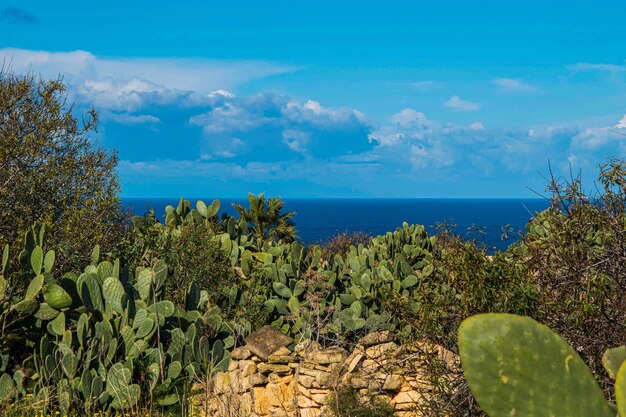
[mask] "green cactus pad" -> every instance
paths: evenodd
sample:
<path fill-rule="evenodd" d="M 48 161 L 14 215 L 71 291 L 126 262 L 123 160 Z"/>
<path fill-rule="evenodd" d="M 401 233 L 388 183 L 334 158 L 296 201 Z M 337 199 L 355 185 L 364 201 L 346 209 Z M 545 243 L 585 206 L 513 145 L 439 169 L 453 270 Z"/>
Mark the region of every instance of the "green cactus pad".
<path fill-rule="evenodd" d="M 622 365 L 617 373 L 616 377 L 615 390 L 615 394 L 619 417 L 626 417 L 626 362 L 621 364 Z"/>
<path fill-rule="evenodd" d="M 30 263 L 33 271 L 36 275 L 40 275 L 42 270 L 44 256 L 42 248 L 39 246 L 35 246 L 31 253 L 30 258 Z"/>
<path fill-rule="evenodd" d="M 52 249 L 45 254 L 45 255 L 43 263 L 44 267 L 44 271 L 51 274 L 55 260 L 55 253 Z"/>
<path fill-rule="evenodd" d="M 53 335 L 62 337 L 65 332 L 65 315 L 61 312 L 55 319 L 48 323 L 47 328 L 49 332 Z"/>
<path fill-rule="evenodd" d="M 469 386 L 479 405 L 491 417 L 523 416 L 528 417 L 614 417 L 611 409 L 604 397 L 602 391 L 583 361 L 571 347 L 547 327 L 528 318 L 505 314 L 483 314 L 466 319 L 461 325 L 459 331 L 459 347 L 463 370 Z"/>
<path fill-rule="evenodd" d="M 35 298 L 38 295 L 42 288 L 44 283 L 44 276 L 42 275 L 37 275 L 36 277 L 32 279 L 26 291 L 25 298 L 26 300 L 30 300 Z"/>
<path fill-rule="evenodd" d="M 135 285 L 141 299 L 147 301 L 151 294 L 151 290 L 154 277 L 154 273 L 151 269 L 145 268 L 138 273 Z"/>
<path fill-rule="evenodd" d="M 26 316 L 32 314 L 37 310 L 39 306 L 39 301 L 32 299 L 25 299 L 11 307 L 21 315 Z"/>
<path fill-rule="evenodd" d="M 16 393 L 16 388 L 13 380 L 9 374 L 4 373 L 0 378 L 0 401 L 4 401 L 13 397 Z"/>
<path fill-rule="evenodd" d="M 59 315 L 59 311 L 51 307 L 46 303 L 40 303 L 38 311 L 33 315 L 37 318 L 41 320 L 47 321 L 52 320 L 58 316 Z"/>
<path fill-rule="evenodd" d="M 174 304 L 171 301 L 166 300 L 160 301 L 154 304 L 149 307 L 149 311 L 163 316 L 164 317 L 170 317 L 174 314 L 175 310 Z"/>
<path fill-rule="evenodd" d="M 125 304 L 124 300 L 126 294 L 123 285 L 119 279 L 113 277 L 109 277 L 103 282 L 102 289 L 103 296 L 107 303 L 109 303 L 115 312 L 119 314 L 123 314 Z"/>
<path fill-rule="evenodd" d="M 44 295 L 44 298 L 49 306 L 55 309 L 60 309 L 69 308 L 72 304 L 73 301 L 70 295 L 60 286 L 56 284 L 51 284 Z"/>
<path fill-rule="evenodd" d="M 618 372 L 621 366 L 626 360 L 626 346 L 620 346 L 620 347 L 609 349 L 604 353 L 602 360 L 604 366 L 608 373 L 610 377 L 615 379 Z"/>

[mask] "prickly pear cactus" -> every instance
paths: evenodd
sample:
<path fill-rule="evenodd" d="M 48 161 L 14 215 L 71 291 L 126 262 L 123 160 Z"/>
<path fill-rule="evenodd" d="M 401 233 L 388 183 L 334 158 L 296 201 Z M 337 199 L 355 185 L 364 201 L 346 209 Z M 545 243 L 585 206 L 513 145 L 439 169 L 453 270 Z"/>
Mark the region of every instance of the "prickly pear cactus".
<path fill-rule="evenodd" d="M 469 386 L 479 405 L 491 417 L 523 416 L 528 417 L 613 417 L 614 413 L 605 398 L 602 391 L 589 370 L 573 348 L 547 327 L 529 318 L 505 314 L 482 314 L 466 319 L 461 325 L 459 331 L 459 347 L 463 370 Z"/>
<path fill-rule="evenodd" d="M 615 389 L 615 394 L 619 417 L 626 417 L 626 362 L 623 362 L 616 376 Z"/>

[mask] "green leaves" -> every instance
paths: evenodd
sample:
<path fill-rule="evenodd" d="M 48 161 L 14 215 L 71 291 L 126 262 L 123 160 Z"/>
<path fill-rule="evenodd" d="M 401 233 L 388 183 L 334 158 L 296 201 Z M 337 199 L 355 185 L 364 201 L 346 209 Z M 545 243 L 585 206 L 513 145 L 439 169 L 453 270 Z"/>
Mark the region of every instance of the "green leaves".
<path fill-rule="evenodd" d="M 609 349 L 605 352 L 602 358 L 602 363 L 610 377 L 615 379 L 618 372 L 623 363 L 626 361 L 626 346 L 620 346 L 620 347 Z"/>
<path fill-rule="evenodd" d="M 114 311 L 119 314 L 123 314 L 125 305 L 126 294 L 122 283 L 118 279 L 113 277 L 110 277 L 103 281 L 102 291 L 105 301 L 110 304 Z"/>
<path fill-rule="evenodd" d="M 43 259 L 44 257 L 42 248 L 38 244 L 31 253 L 30 260 L 31 266 L 33 271 L 37 276 L 41 274 L 42 267 L 43 263 Z"/>
<path fill-rule="evenodd" d="M 290 289 L 284 284 L 280 282 L 274 282 L 273 281 L 272 286 L 275 292 L 282 297 L 287 299 L 291 297 L 292 293 Z"/>
<path fill-rule="evenodd" d="M 463 369 L 469 386 L 481 407 L 491 417 L 508 417 L 512 416 L 539 417 L 551 416 L 566 417 L 613 417 L 613 413 L 599 386 L 582 360 L 572 348 L 550 329 L 529 318 L 504 314 L 482 314 L 466 319 L 461 325 L 459 331 L 459 348 Z"/>

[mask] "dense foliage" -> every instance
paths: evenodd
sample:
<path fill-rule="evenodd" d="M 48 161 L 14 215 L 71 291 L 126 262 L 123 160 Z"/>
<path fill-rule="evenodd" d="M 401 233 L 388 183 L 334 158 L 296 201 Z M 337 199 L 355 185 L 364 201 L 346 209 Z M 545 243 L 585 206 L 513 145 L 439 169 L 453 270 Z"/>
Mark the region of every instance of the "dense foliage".
<path fill-rule="evenodd" d="M 49 225 L 48 239 L 56 248 L 58 273 L 78 268 L 88 261 L 91 248 L 98 243 L 104 252 L 114 251 L 123 240 L 125 226 L 118 195 L 119 189 L 116 172 L 117 156 L 97 146 L 92 136 L 96 132 L 98 119 L 95 111 L 90 111 L 79 120 L 75 116 L 72 107 L 66 103 L 66 88 L 61 80 L 43 81 L 31 75 L 22 77 L 0 70 L 0 197 L 0 244 L 19 242 L 34 223 Z"/>

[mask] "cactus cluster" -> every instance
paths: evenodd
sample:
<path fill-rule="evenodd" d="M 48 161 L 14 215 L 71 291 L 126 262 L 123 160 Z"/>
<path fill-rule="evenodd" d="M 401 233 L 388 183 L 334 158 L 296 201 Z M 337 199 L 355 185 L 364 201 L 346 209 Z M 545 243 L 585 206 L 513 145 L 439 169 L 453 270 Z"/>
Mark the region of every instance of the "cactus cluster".
<path fill-rule="evenodd" d="M 616 404 L 609 403 L 592 374 L 575 350 L 549 328 L 529 318 L 507 314 L 481 314 L 465 320 L 459 328 L 459 347 L 463 370 L 469 386 L 481 408 L 491 417 L 525 416 L 532 417 L 554 416 L 565 417 L 603 417 L 626 416 L 626 346 L 611 349 L 604 354 L 603 363 L 610 376 L 615 379 L 615 394 Z"/>
<path fill-rule="evenodd" d="M 55 256 L 53 251 L 43 252 L 43 231 L 31 230 L 26 236 L 25 248 L 20 255 L 21 262 L 29 265 L 33 276 L 21 296 L 7 297 L 4 273 L 8 257 L 8 247 L 4 248 L 0 281 L 0 341 L 0 401 L 26 394 L 29 389 L 34 392 L 36 400 L 47 401 L 53 397 L 62 410 L 123 410 L 142 402 L 153 401 L 163 406 L 175 406 L 190 388 L 193 380 L 212 371 L 223 370 L 228 366 L 229 350 L 234 344 L 229 328 L 214 317 L 220 313 L 207 308 L 208 294 L 193 283 L 189 287 L 184 305 L 176 305 L 167 299 L 164 288 L 167 272 L 166 264 L 160 260 L 148 268 L 138 268 L 134 273 L 120 266 L 120 262 L 99 261 L 99 248 L 94 249 L 91 262 L 81 274 L 67 274 L 59 279 L 53 277 Z"/>

